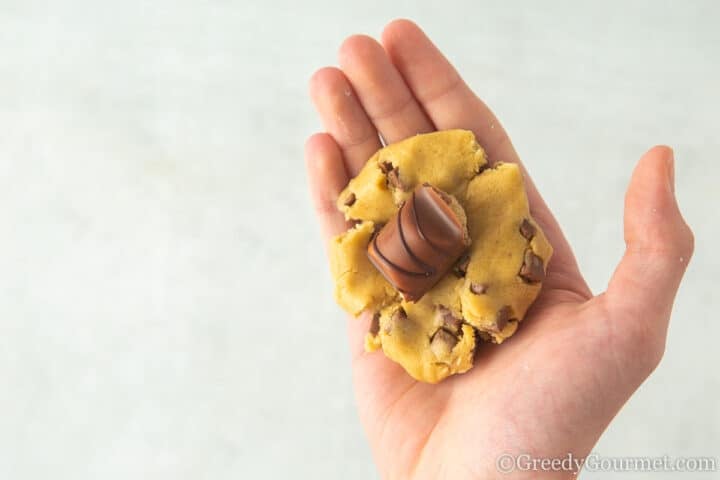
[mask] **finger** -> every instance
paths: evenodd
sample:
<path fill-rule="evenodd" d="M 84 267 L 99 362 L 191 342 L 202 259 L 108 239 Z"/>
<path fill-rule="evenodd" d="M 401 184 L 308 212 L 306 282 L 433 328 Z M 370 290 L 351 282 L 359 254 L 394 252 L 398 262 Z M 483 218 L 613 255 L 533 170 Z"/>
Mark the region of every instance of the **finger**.
<path fill-rule="evenodd" d="M 640 160 L 633 173 L 625 200 L 624 234 L 626 245 L 626 251 L 611 280 L 605 296 L 606 305 L 624 321 L 630 318 L 635 322 L 642 322 L 644 318 L 654 322 L 653 327 L 665 332 L 676 292 L 694 248 L 694 236 L 680 213 L 674 194 L 674 158 L 671 148 L 661 146 L 652 148 Z"/>
<path fill-rule="evenodd" d="M 369 36 L 354 35 L 344 41 L 339 51 L 339 59 L 340 65 L 353 86 L 365 110 L 386 143 L 392 143 L 413 135 L 433 131 L 434 127 L 391 62 L 382 46 Z"/>
<path fill-rule="evenodd" d="M 408 20 L 400 19 L 390 23 L 383 31 L 382 42 L 392 61 L 405 80 L 408 86 L 436 127 L 440 130 L 458 128 L 471 130 L 485 150 L 492 163 L 503 162 L 519 163 L 522 168 L 532 215 L 540 225 L 552 244 L 555 252 L 550 264 L 547 282 L 550 288 L 566 290 L 575 294 L 581 299 L 590 297 L 590 290 L 580 274 L 573 253 L 558 224 L 519 159 L 506 132 L 489 108 L 473 93 L 450 63 L 417 25 Z"/>
<path fill-rule="evenodd" d="M 370 156 L 381 147 L 377 131 L 361 105 L 349 81 L 339 69 L 332 67 L 326 67 L 315 72 L 310 81 L 310 96 L 320 116 L 322 124 L 341 148 L 349 177 L 355 176 Z"/>
<path fill-rule="evenodd" d="M 518 158 L 503 128 L 488 107 L 471 91 L 451 64 L 418 26 L 409 20 L 399 19 L 387 25 L 381 36 L 383 45 L 392 62 L 396 67 L 430 119 L 439 130 L 457 128 L 472 130 L 492 161 L 517 162 Z"/>
<path fill-rule="evenodd" d="M 319 222 L 324 240 L 345 230 L 347 225 L 342 214 L 337 208 L 335 203 L 339 194 L 348 182 L 348 177 L 346 173 L 340 148 L 332 137 L 326 133 L 317 133 L 308 138 L 305 145 L 305 157 L 307 173 L 313 205 Z"/>

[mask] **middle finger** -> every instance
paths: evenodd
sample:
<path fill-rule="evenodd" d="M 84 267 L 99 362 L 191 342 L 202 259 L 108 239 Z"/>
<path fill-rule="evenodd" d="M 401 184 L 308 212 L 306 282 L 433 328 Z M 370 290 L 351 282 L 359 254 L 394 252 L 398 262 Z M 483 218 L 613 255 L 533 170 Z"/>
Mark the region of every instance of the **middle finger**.
<path fill-rule="evenodd" d="M 434 131 L 435 127 L 423 110 L 380 44 L 370 37 L 362 35 L 354 35 L 344 41 L 339 51 L 339 64 L 352 84 L 365 110 L 386 143 L 392 143 L 416 134 Z"/>

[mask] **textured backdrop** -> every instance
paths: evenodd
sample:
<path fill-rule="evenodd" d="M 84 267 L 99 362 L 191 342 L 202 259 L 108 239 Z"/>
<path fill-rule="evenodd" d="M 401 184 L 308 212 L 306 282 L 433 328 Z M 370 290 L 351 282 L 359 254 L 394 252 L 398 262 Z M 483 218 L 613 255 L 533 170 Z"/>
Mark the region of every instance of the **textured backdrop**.
<path fill-rule="evenodd" d="M 646 148 L 660 142 L 675 147 L 680 205 L 696 235 L 696 254 L 677 299 L 665 359 L 607 431 L 595 450 L 602 455 L 720 455 L 719 295 L 718 221 L 720 38 L 718 2 L 488 2 L 349 2 L 128 0 L 124 2 L 3 0 L 0 4 L 0 479 L 101 479 L 374 478 L 376 474 L 354 409 L 343 315 L 331 300 L 331 287 L 304 181 L 302 146 L 305 137 L 319 128 L 305 91 L 312 69 L 335 62 L 336 47 L 348 33 L 378 34 L 386 21 L 401 15 L 419 22 L 502 119 L 541 191 L 563 225 L 593 290 L 601 292 L 622 252 L 622 203 L 631 168 Z"/>

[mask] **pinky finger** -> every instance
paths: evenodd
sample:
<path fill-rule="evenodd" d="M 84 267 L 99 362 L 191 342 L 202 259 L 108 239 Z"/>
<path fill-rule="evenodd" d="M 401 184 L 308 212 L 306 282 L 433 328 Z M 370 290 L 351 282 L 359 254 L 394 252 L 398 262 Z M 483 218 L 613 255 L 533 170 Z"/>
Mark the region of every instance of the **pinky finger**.
<path fill-rule="evenodd" d="M 346 229 L 347 225 L 342 214 L 336 207 L 336 200 L 348 181 L 348 177 L 344 164 L 341 149 L 331 135 L 324 133 L 318 133 L 309 137 L 305 144 L 305 160 L 310 191 L 314 209 L 320 225 L 324 241 L 327 242 L 331 236 L 338 234 Z"/>

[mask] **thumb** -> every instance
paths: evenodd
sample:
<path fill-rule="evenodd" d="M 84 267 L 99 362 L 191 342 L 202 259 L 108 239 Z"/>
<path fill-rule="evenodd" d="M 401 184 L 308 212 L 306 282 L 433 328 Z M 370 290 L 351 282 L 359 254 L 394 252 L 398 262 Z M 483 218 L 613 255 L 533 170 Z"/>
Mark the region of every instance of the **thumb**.
<path fill-rule="evenodd" d="M 611 280 L 606 293 L 607 307 L 621 318 L 631 318 L 636 322 L 650 321 L 654 324 L 646 326 L 653 330 L 665 333 L 676 292 L 694 248 L 694 237 L 679 211 L 674 192 L 674 152 L 668 147 L 657 145 L 644 154 L 634 170 L 625 199 L 624 228 L 626 251 Z"/>

